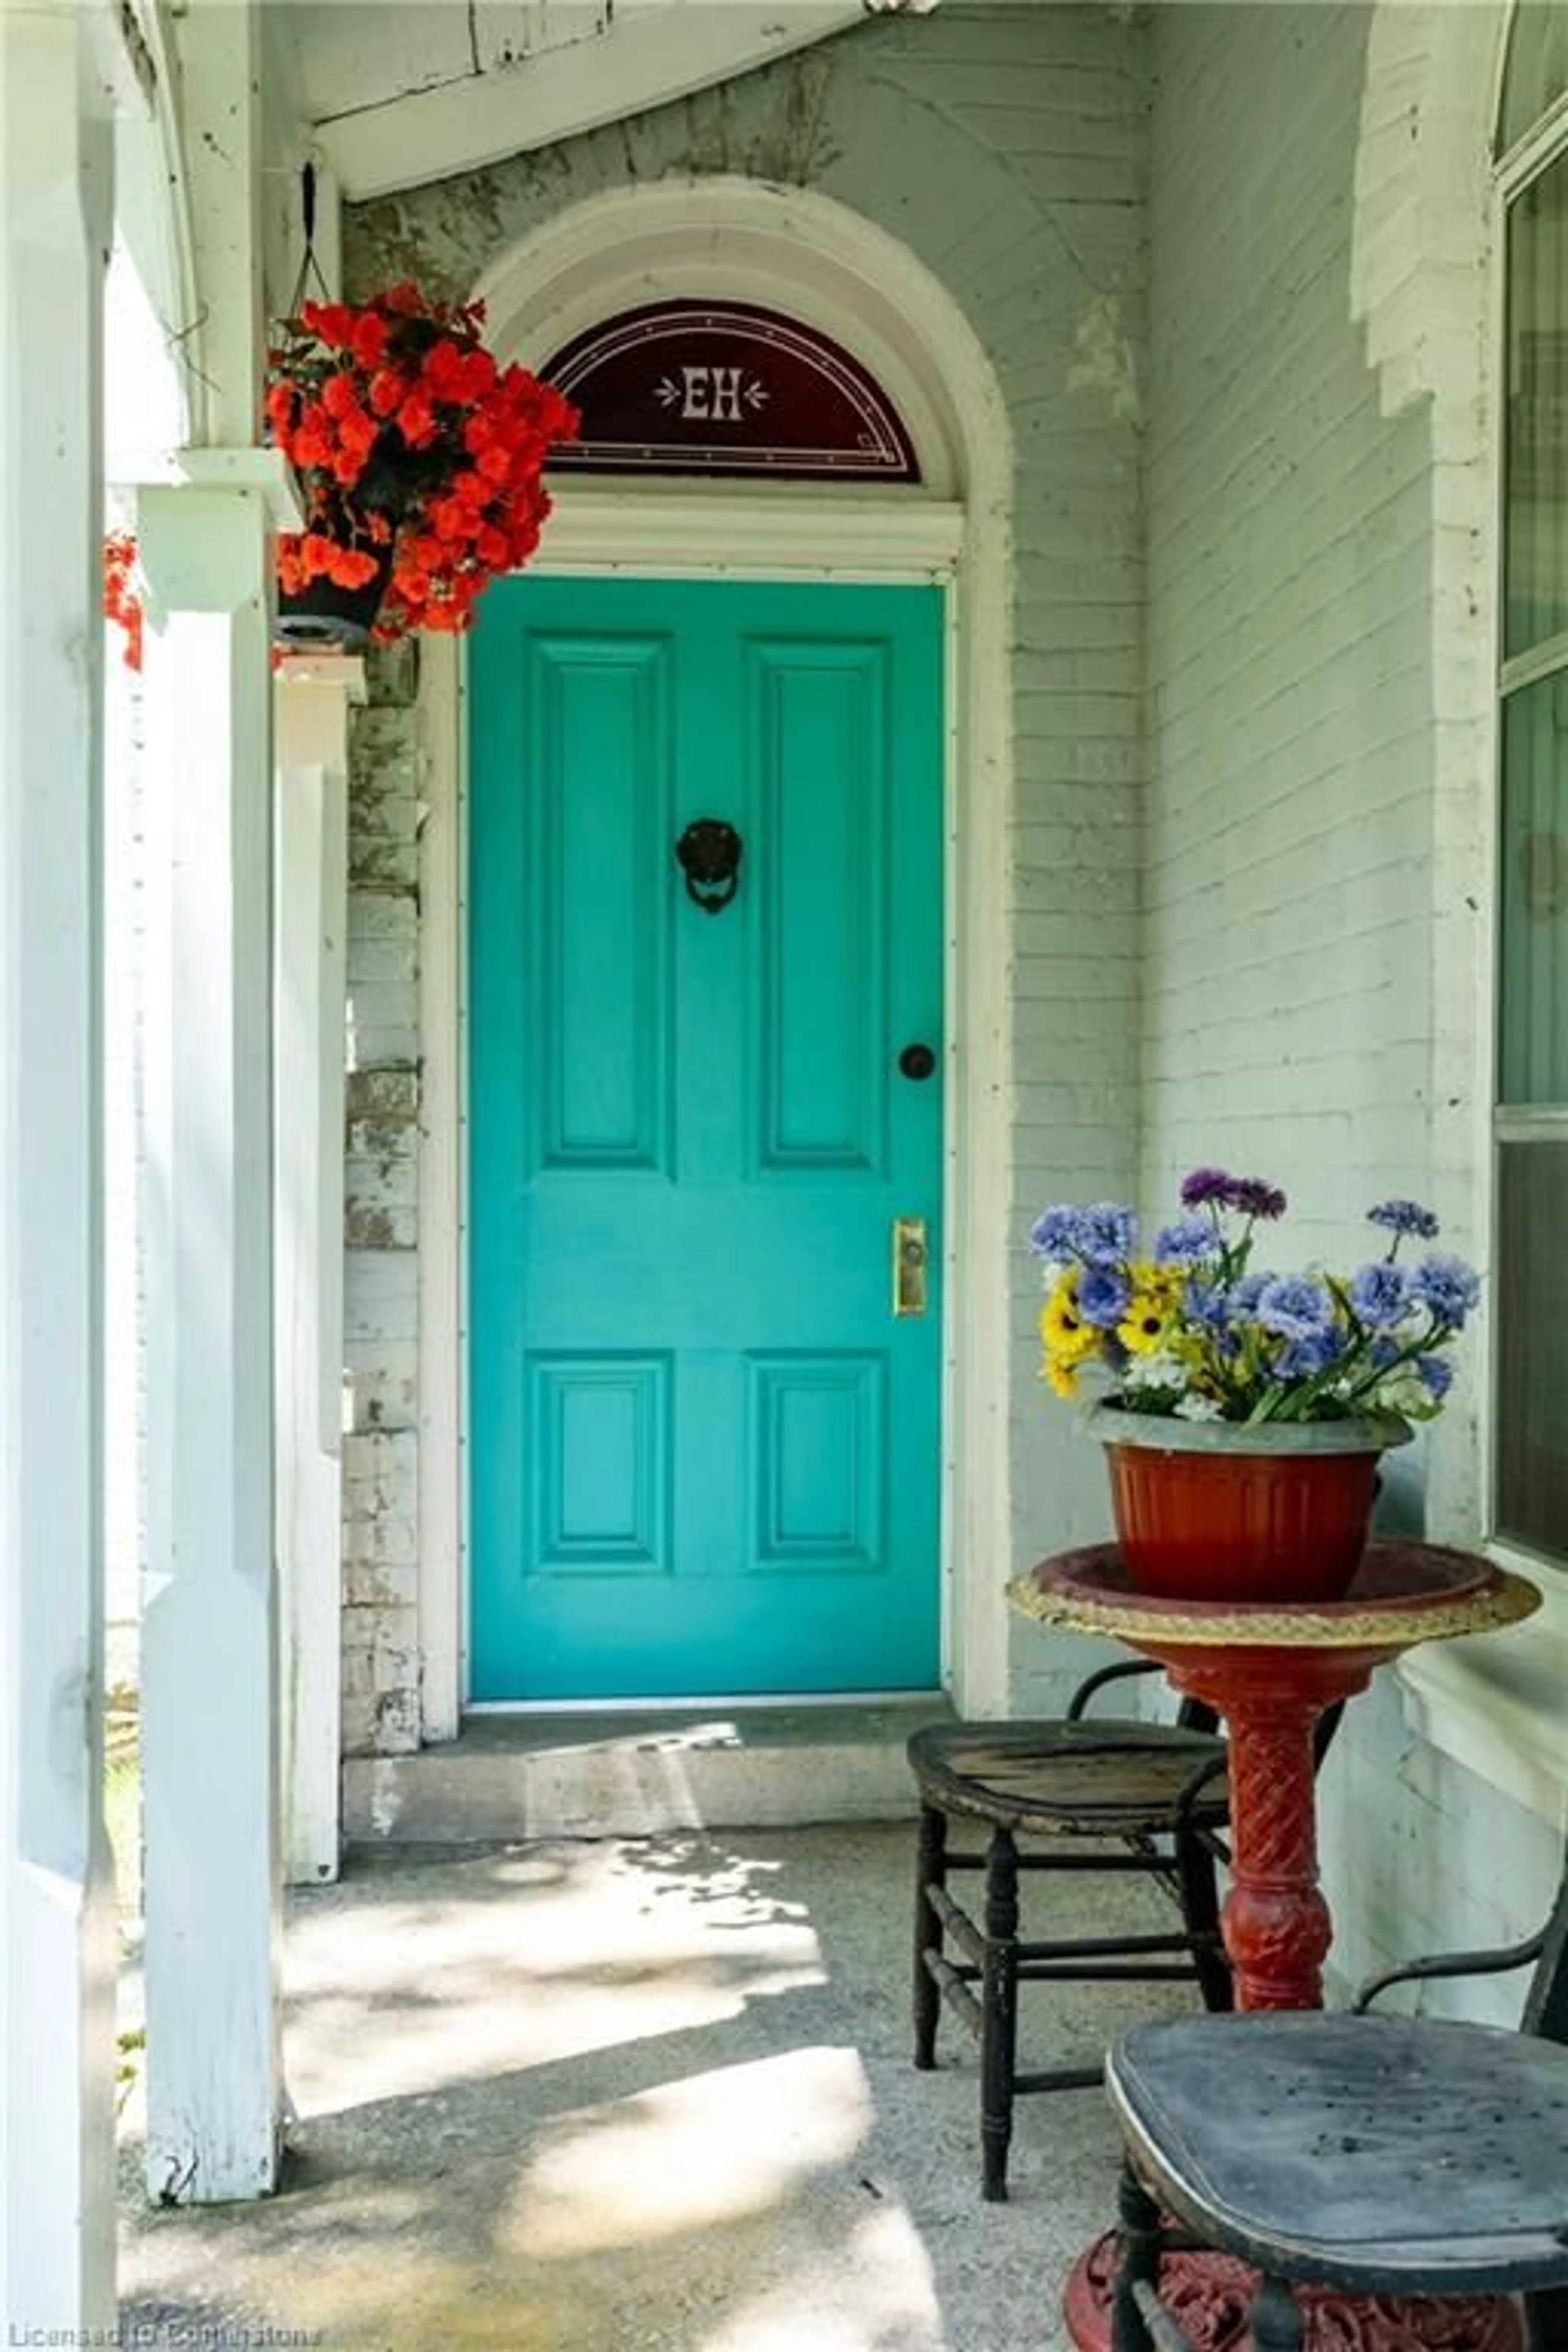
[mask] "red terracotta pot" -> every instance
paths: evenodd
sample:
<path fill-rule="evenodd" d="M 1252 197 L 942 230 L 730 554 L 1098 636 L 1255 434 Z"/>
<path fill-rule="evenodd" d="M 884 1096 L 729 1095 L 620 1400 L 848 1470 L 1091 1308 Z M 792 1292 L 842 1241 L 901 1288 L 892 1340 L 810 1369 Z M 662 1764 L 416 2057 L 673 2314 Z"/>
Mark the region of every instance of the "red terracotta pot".
<path fill-rule="evenodd" d="M 1117 1538 L 1131 1580 L 1139 1589 L 1163 1597 L 1235 1602 L 1332 1601 L 1342 1598 L 1353 1580 L 1368 1537 L 1379 1454 L 1412 1433 L 1396 1417 L 1298 1424 L 1193 1423 L 1101 1408 L 1090 1416 L 1090 1426 L 1106 1444 Z"/>

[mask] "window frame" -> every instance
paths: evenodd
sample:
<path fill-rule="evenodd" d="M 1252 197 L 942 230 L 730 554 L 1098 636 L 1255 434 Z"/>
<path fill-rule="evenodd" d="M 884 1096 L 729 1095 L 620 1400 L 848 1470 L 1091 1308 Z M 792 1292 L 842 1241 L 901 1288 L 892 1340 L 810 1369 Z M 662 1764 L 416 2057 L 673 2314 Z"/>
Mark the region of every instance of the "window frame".
<path fill-rule="evenodd" d="M 1493 168 L 1493 261 L 1489 333 L 1494 373 L 1496 428 L 1492 437 L 1490 501 L 1494 525 L 1493 700 L 1492 789 L 1488 842 L 1490 944 L 1485 1008 L 1487 1115 L 1484 1222 L 1493 1275 L 1500 1262 L 1500 1151 L 1505 1145 L 1568 1141 L 1568 1103 L 1519 1104 L 1502 1098 L 1502 990 L 1505 904 L 1502 879 L 1505 712 L 1511 697 L 1550 677 L 1568 677 L 1568 629 L 1510 656 L 1507 654 L 1510 246 L 1513 208 L 1531 186 L 1568 154 L 1568 93 L 1566 89 L 1508 151 L 1497 156 Z M 1543 1573 L 1568 1583 L 1568 1555 L 1541 1551 L 1515 1536 L 1500 1534 L 1499 1451 L 1500 1357 L 1499 1321 L 1495 1309 L 1487 1316 L 1485 1410 L 1480 1417 L 1480 1497 L 1487 1553 L 1538 1577 Z M 1503 43 L 1494 121 L 1500 123 L 1511 38 Z"/>

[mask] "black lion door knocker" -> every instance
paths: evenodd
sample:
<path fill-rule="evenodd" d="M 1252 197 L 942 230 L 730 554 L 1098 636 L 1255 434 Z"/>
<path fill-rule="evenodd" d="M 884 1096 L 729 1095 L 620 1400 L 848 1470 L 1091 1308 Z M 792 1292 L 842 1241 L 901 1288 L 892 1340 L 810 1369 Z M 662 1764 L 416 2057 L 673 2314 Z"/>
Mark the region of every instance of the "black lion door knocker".
<path fill-rule="evenodd" d="M 738 831 L 725 820 L 704 817 L 689 823 L 675 847 L 675 856 L 685 873 L 687 892 L 694 903 L 714 915 L 729 904 L 736 893 L 743 844 Z"/>

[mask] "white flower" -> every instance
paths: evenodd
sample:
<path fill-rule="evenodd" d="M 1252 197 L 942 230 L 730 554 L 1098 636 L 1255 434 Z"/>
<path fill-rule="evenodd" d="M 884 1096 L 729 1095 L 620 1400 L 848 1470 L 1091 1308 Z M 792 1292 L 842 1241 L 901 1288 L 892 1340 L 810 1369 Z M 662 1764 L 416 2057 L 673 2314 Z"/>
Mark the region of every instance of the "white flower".
<path fill-rule="evenodd" d="M 1436 1408 L 1433 1395 L 1412 1362 L 1394 1367 L 1360 1401 L 1360 1410 L 1395 1412 L 1418 1420 L 1431 1417 Z"/>
<path fill-rule="evenodd" d="M 1223 1418 L 1222 1407 L 1211 1399 L 1190 1393 L 1182 1397 L 1173 1408 L 1174 1415 L 1194 1422 L 1217 1422 Z"/>

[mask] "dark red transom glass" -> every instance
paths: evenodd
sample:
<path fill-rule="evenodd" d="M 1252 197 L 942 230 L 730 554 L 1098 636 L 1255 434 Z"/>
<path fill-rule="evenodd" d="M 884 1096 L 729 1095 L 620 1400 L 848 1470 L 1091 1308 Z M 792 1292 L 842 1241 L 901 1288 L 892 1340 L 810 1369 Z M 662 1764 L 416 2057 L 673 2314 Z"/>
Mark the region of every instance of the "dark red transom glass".
<path fill-rule="evenodd" d="M 817 330 L 756 305 L 681 300 L 633 309 L 573 339 L 538 372 L 580 407 L 581 439 L 552 456 L 551 471 L 640 473 L 917 482 L 921 477 L 912 442 L 891 402 L 857 360 Z"/>

